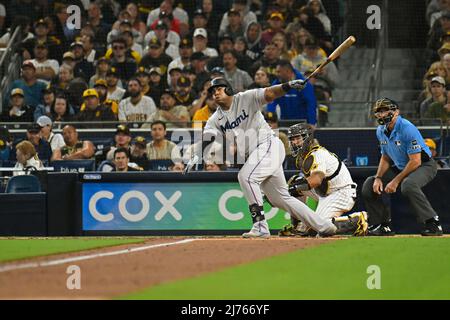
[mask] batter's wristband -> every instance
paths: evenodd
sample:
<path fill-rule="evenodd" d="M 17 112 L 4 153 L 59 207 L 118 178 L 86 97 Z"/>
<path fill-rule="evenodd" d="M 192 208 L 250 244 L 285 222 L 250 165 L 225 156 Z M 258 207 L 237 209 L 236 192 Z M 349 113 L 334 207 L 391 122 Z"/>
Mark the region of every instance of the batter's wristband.
<path fill-rule="evenodd" d="M 284 91 L 287 92 L 291 90 L 292 88 L 290 84 L 288 83 L 283 83 L 281 86 Z"/>
<path fill-rule="evenodd" d="M 382 177 L 378 176 L 375 176 L 375 179 L 379 179 L 382 180 Z"/>

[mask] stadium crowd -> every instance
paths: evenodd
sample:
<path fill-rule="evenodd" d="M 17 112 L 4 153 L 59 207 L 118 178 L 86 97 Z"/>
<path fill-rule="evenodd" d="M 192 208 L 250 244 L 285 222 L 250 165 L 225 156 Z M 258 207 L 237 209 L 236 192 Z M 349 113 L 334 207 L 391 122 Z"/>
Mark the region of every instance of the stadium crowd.
<path fill-rule="evenodd" d="M 126 170 L 129 166 L 126 160 L 145 170 L 145 159 L 173 159 L 170 170 L 182 170 L 183 165 L 174 143 L 166 140 L 166 128 L 201 128 L 217 108 L 207 90 L 212 77 L 222 76 L 230 82 L 235 92 L 303 78 L 314 70 L 333 51 L 342 22 L 342 1 L 336 0 L 246 0 L 154 1 L 93 0 L 46 1 L 16 0 L 12 1 L 0 1 L 0 46 L 5 47 L 16 27 L 21 27 L 22 43 L 17 47 L 23 59 L 20 78 L 13 82 L 8 96 L 4 98 L 0 122 L 30 122 L 25 140 L 35 145 L 36 153 L 33 157 L 45 161 L 64 159 L 96 159 L 98 165 L 107 170 Z M 325 126 L 333 89 L 339 80 L 337 66 L 332 62 L 300 92 L 295 90 L 263 107 L 266 118 L 276 126 L 278 120 L 302 119 L 313 125 Z M 116 128 L 113 145 L 98 151 L 92 142 L 78 140 L 77 129 L 88 126 L 92 128 Z M 81 23 L 79 28 L 71 28 L 70 5 L 77 5 L 81 10 Z M 129 127 L 149 129 L 149 135 L 132 138 Z M 2 153 L 4 159 L 15 160 L 17 142 L 10 142 L 8 155 Z M 76 123 L 62 126 L 62 135 L 52 133 L 52 126 L 65 122 Z M 224 170 L 223 166 L 213 161 L 205 166 L 213 170 Z M 114 166 L 116 156 L 122 159 L 120 168 Z M 107 160 L 111 166 L 100 166 Z"/>

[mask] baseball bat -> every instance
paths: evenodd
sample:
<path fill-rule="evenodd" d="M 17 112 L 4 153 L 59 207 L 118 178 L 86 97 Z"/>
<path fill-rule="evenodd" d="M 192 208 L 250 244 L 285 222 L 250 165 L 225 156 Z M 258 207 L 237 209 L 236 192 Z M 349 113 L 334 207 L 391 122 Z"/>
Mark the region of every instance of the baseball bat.
<path fill-rule="evenodd" d="M 313 77 L 317 74 L 328 64 L 336 59 L 340 56 L 350 47 L 356 42 L 356 38 L 353 36 L 349 36 L 339 47 L 335 49 L 327 59 L 326 61 L 325 61 L 310 74 L 305 80 L 306 81 Z"/>

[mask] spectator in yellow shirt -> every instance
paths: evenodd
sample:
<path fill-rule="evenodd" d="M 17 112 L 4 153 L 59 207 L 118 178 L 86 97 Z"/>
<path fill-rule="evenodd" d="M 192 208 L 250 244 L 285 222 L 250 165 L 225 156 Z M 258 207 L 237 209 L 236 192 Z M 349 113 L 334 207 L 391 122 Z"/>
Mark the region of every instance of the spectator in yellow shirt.
<path fill-rule="evenodd" d="M 216 110 L 217 109 L 217 105 L 215 104 L 214 99 L 212 95 L 208 94 L 205 101 L 205 106 L 195 112 L 195 113 L 192 120 L 192 127 L 195 128 L 202 128 L 205 123 L 212 115 Z"/>

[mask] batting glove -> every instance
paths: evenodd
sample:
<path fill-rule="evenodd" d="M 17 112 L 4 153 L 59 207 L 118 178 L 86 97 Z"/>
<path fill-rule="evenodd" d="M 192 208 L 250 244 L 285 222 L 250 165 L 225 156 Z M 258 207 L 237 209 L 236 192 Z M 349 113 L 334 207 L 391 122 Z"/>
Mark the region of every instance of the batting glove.
<path fill-rule="evenodd" d="M 298 90 L 303 90 L 306 86 L 307 82 L 304 80 L 296 79 L 298 80 L 293 80 L 288 82 L 290 87 L 295 89 Z"/>

